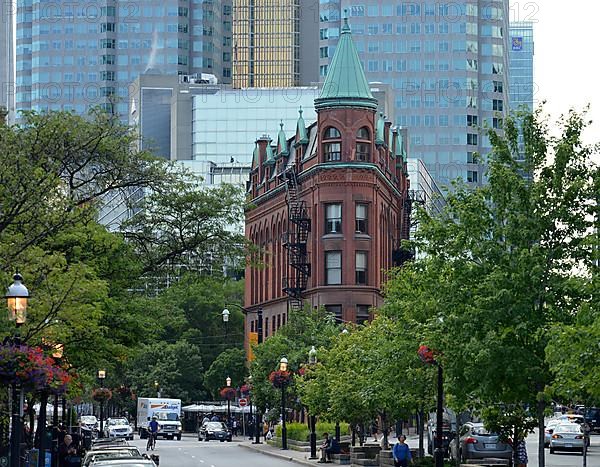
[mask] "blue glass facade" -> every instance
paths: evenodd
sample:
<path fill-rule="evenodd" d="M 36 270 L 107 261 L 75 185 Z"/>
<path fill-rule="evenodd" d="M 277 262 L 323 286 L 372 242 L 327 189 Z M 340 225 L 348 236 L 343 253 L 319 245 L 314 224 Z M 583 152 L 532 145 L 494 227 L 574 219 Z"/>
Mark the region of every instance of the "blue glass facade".
<path fill-rule="evenodd" d="M 535 87 L 533 72 L 534 42 L 533 35 L 533 23 L 529 22 L 516 22 L 510 24 L 510 47 L 509 51 L 510 63 L 510 83 L 509 87 L 510 95 L 510 106 L 511 110 L 516 110 L 524 106 L 529 110 L 533 110 L 533 103 Z"/>
<path fill-rule="evenodd" d="M 127 115 L 130 83 L 141 73 L 154 71 L 169 74 L 211 73 L 227 83 L 231 77 L 231 2 L 207 0 L 146 0 L 139 2 L 108 0 L 81 2 L 74 1 L 18 0 L 16 26 L 16 110 L 73 110 L 79 113 L 86 112 L 90 107 L 100 105 Z"/>
<path fill-rule="evenodd" d="M 395 124 L 409 128 L 411 157 L 421 159 L 438 184 L 447 185 L 458 176 L 474 185 L 484 183 L 485 167 L 480 156 L 490 150 L 489 138 L 479 129 L 485 125 L 499 128 L 508 109 L 508 0 L 436 2 L 396 2 L 377 0 L 320 0 L 320 74 L 324 78 L 339 36 L 340 19 L 346 10 L 354 39 L 369 81 L 377 81 L 389 84 L 395 93 Z"/>

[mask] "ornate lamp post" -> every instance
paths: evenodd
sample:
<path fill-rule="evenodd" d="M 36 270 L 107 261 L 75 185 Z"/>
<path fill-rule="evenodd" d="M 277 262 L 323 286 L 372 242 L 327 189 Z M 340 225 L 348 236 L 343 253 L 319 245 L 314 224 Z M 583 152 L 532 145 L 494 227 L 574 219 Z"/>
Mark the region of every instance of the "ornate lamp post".
<path fill-rule="evenodd" d="M 443 370 L 440 362 L 435 360 L 433 351 L 426 346 L 422 345 L 418 350 L 418 354 L 422 361 L 428 364 L 433 364 L 437 366 L 437 396 L 436 429 L 436 433 L 434 445 L 434 455 L 435 467 L 443 467 L 444 461 L 443 434 Z"/>
<path fill-rule="evenodd" d="M 282 450 L 287 450 L 287 438 L 286 417 L 285 396 L 285 392 L 286 382 L 282 380 L 281 389 L 281 406 L 282 428 Z M 280 361 L 279 370 L 281 372 L 287 372 L 288 365 L 288 361 L 286 357 L 282 357 Z"/>
<path fill-rule="evenodd" d="M 19 328 L 26 322 L 29 294 L 28 290 L 22 282 L 24 278 L 17 272 L 13 277 L 13 282 L 8 288 L 5 298 L 7 299 L 8 317 L 9 321 L 15 321 L 16 327 L 16 331 L 12 341 L 13 345 L 20 346 Z M 20 438 L 22 429 L 21 425 L 22 409 L 22 389 L 15 383 L 12 388 L 12 407 L 13 411 L 11 424 L 12 428 L 10 442 L 10 463 L 11 467 L 19 467 L 20 463 Z M 11 339 L 7 339 L 4 343 L 8 343 Z"/>
<path fill-rule="evenodd" d="M 160 398 L 161 396 L 160 390 L 159 383 L 156 379 L 154 382 L 154 385 L 157 396 L 157 398 Z"/>
<path fill-rule="evenodd" d="M 98 437 L 103 439 L 104 435 L 103 431 L 104 425 L 103 427 L 104 417 L 104 402 L 102 398 L 99 402 L 100 406 L 100 429 Z M 106 377 L 106 371 L 102 369 L 98 371 L 97 376 L 100 383 L 100 387 L 103 388 L 104 386 L 104 381 Z"/>
<path fill-rule="evenodd" d="M 225 339 L 227 342 L 228 332 L 228 324 L 229 320 L 230 312 L 226 307 L 222 312 L 222 317 L 225 328 Z"/>
<path fill-rule="evenodd" d="M 227 426 L 230 427 L 231 419 L 230 401 L 230 397 L 228 397 L 227 400 Z M 231 383 L 232 381 L 230 377 L 228 376 L 226 379 L 226 386 L 227 388 L 231 388 Z"/>
<path fill-rule="evenodd" d="M 314 414 L 311 414 L 309 419 L 310 429 L 310 459 L 317 459 L 317 451 L 316 440 L 317 436 L 316 431 L 316 418 Z M 314 346 L 312 346 L 309 352 L 309 364 L 312 368 L 316 365 L 317 361 L 317 352 Z"/>

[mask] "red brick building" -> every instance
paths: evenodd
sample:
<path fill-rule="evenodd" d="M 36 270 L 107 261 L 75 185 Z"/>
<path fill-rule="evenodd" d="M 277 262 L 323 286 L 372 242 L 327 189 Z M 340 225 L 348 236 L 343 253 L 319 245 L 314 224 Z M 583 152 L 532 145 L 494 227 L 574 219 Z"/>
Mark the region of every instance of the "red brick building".
<path fill-rule="evenodd" d="M 293 138 L 287 138 L 282 124 L 276 142 L 265 135 L 256 141 L 249 187 L 249 201 L 253 207 L 246 212 L 246 235 L 261 251 L 262 267 L 247 267 L 246 274 L 245 307 L 250 310 L 262 309 L 264 338 L 270 336 L 286 322 L 289 308 L 301 308 L 306 301 L 313 307 L 324 306 L 340 320 L 358 322 L 369 319 L 369 309 L 382 304 L 381 288 L 385 271 L 401 261 L 400 240 L 408 238 L 410 210 L 405 154 L 401 136 L 382 115 L 376 115 L 377 103 L 371 93 L 346 21 L 322 91 L 314 103 L 319 117 L 316 123 L 306 129 L 301 110 Z M 248 314 L 245 334 L 257 331 L 257 314 Z"/>

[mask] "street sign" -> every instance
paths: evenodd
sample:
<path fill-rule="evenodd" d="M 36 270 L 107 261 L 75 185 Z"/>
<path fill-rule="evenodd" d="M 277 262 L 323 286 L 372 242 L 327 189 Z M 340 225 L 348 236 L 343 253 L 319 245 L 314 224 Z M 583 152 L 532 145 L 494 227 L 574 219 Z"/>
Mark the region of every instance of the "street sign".
<path fill-rule="evenodd" d="M 240 398 L 238 402 L 239 406 L 242 407 L 246 406 L 248 402 L 247 399 L 243 398 Z"/>

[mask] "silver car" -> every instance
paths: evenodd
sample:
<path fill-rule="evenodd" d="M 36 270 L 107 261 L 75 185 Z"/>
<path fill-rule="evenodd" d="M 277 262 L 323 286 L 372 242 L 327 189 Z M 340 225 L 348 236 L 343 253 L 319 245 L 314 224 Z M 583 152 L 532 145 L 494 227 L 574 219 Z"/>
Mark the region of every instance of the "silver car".
<path fill-rule="evenodd" d="M 470 459 L 484 459 L 489 458 L 512 459 L 512 447 L 508 444 L 500 441 L 498 435 L 488 432 L 482 423 L 468 422 L 461 426 L 457 438 L 453 439 L 450 444 L 450 454 L 452 459 L 459 459 L 464 462 Z"/>
<path fill-rule="evenodd" d="M 559 425 L 564 423 L 566 422 L 555 419 L 552 419 L 547 422 L 547 423 L 545 427 L 545 432 L 544 434 L 545 438 L 544 445 L 546 448 L 550 446 L 550 441 L 555 428 Z"/>
<path fill-rule="evenodd" d="M 564 423 L 556 426 L 550 440 L 550 454 L 553 454 L 557 451 L 578 451 L 583 452 L 585 436 L 581 425 L 574 423 Z"/>

